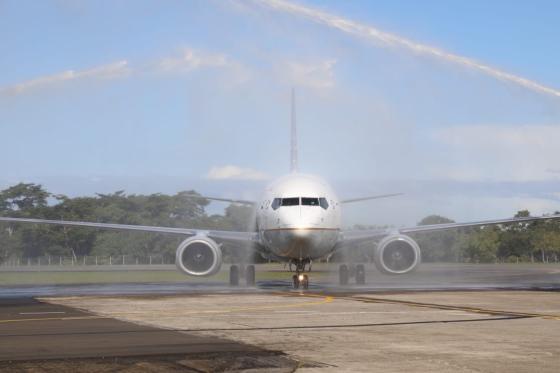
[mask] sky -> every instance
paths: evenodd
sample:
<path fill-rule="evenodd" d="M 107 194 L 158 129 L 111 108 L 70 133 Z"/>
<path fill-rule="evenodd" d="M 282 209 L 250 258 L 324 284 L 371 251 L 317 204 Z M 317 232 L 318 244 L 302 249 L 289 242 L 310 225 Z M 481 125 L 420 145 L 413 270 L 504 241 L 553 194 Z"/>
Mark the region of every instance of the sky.
<path fill-rule="evenodd" d="M 289 171 L 290 89 L 295 87 L 301 172 L 321 175 L 345 198 L 403 191 L 403 196 L 351 205 L 344 212 L 345 223 L 412 225 L 428 214 L 440 214 L 459 221 L 508 217 L 523 208 L 537 215 L 560 210 L 560 158 L 557 151 L 560 138 L 559 22 L 560 3 L 556 1 L 364 1 L 285 0 L 97 1 L 0 1 L 0 189 L 21 182 L 42 183 L 51 193 L 78 196 L 124 190 L 130 193 L 169 193 L 194 189 L 205 195 L 256 199 L 265 184 Z M 225 205 L 216 203 L 209 210 L 219 212 Z"/>

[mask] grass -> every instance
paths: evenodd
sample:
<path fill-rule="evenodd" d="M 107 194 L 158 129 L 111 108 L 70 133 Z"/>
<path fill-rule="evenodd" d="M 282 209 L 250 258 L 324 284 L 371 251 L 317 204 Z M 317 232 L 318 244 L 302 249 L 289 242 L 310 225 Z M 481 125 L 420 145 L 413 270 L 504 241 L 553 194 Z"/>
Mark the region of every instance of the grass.
<path fill-rule="evenodd" d="M 89 284 L 130 283 L 171 282 L 201 283 L 210 282 L 227 282 L 229 279 L 229 271 L 223 270 L 215 275 L 208 277 L 194 277 L 183 274 L 174 269 L 164 270 L 122 270 L 116 269 L 109 271 L 42 271 L 8 272 L 0 271 L 0 286 L 29 285 L 48 285 Z M 290 280 L 292 273 L 283 270 L 281 265 L 274 266 L 257 267 L 256 280 Z M 321 273 L 314 273 L 314 276 L 321 276 Z"/>
<path fill-rule="evenodd" d="M 222 271 L 215 275 L 208 277 L 195 277 L 186 275 L 178 272 L 173 265 L 166 269 L 151 270 L 147 269 L 136 269 L 132 270 L 116 267 L 110 270 L 96 271 L 90 267 L 85 270 L 80 269 L 60 271 L 53 270 L 13 271 L 0 271 L 0 287 L 20 285 L 50 285 L 128 283 L 173 282 L 198 283 L 213 282 L 229 282 L 229 265 L 222 265 Z M 261 264 L 256 267 L 256 280 L 291 280 L 292 273 L 285 270 L 283 264 Z M 322 264 L 314 265 L 313 279 L 329 276 L 329 272 L 324 271 L 329 268 L 336 271 L 338 264 L 334 263 L 329 266 Z M 474 266 L 499 266 L 515 268 L 524 268 L 529 267 L 542 268 L 543 263 L 520 263 L 518 264 L 478 264 Z M 442 268 L 473 266 L 473 264 L 431 263 L 423 266 L 429 266 L 431 270 Z M 559 264 L 545 264 L 544 266 L 558 268 Z"/>
<path fill-rule="evenodd" d="M 184 281 L 186 277 L 175 271 L 117 271 L 68 271 L 60 272 L 48 271 L 18 272 L 0 272 L 0 286 L 19 285 L 44 285 L 67 284 L 97 284 L 127 282 L 171 282 Z"/>

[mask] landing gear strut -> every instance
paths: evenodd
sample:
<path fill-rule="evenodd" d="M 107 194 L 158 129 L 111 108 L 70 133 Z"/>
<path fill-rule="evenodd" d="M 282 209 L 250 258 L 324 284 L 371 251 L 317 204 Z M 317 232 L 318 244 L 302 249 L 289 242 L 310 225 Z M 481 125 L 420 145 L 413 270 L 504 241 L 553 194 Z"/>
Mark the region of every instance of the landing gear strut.
<path fill-rule="evenodd" d="M 339 283 L 342 287 L 348 285 L 350 277 L 354 277 L 357 285 L 365 285 L 365 266 L 362 264 L 357 264 L 359 265 L 349 267 L 347 264 L 343 264 L 339 266 Z"/>
<path fill-rule="evenodd" d="M 229 282 L 230 286 L 239 286 L 240 278 L 245 277 L 246 286 L 250 287 L 255 286 L 255 269 L 254 265 L 247 265 L 244 269 L 239 267 L 238 265 L 230 265 L 230 271 Z"/>
<path fill-rule="evenodd" d="M 292 277 L 293 283 L 293 288 L 296 289 L 302 288 L 303 289 L 308 289 L 309 285 L 309 276 L 303 273 L 307 270 L 309 273 L 311 270 L 311 259 L 301 259 L 299 260 L 292 260 L 289 264 L 290 271 L 293 271 L 292 266 L 295 265 L 295 273 Z"/>

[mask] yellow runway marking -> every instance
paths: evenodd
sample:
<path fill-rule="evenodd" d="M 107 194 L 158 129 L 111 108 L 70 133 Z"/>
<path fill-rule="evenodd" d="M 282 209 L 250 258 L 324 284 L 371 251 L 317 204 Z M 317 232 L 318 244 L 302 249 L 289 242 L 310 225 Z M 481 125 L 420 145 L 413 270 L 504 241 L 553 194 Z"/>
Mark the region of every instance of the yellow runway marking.
<path fill-rule="evenodd" d="M 9 323 L 23 322 L 38 321 L 54 321 L 58 320 L 59 321 L 78 320 L 99 319 L 104 319 L 108 317 L 100 316 L 77 316 L 75 317 L 60 317 L 38 318 L 34 318 L 16 319 L 12 319 L 0 320 L 0 324 Z"/>

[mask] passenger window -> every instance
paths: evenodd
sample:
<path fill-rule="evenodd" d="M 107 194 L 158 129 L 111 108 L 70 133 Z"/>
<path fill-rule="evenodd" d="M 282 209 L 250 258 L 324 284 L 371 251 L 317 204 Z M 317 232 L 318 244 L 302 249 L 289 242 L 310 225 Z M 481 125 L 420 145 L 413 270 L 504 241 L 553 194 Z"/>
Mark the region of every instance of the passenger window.
<path fill-rule="evenodd" d="M 271 206 L 273 210 L 274 210 L 278 209 L 281 205 L 281 199 L 279 198 L 274 198 L 272 203 Z"/>
<path fill-rule="evenodd" d="M 317 198 L 302 197 L 302 205 L 309 206 L 318 206 L 319 204 L 319 199 Z"/>
<path fill-rule="evenodd" d="M 283 198 L 282 201 L 281 205 L 284 206 L 296 206 L 300 204 L 300 199 L 297 197 L 293 198 Z"/>
<path fill-rule="evenodd" d="M 326 210 L 329 206 L 328 202 L 326 198 L 319 198 L 319 203 L 322 208 Z"/>

